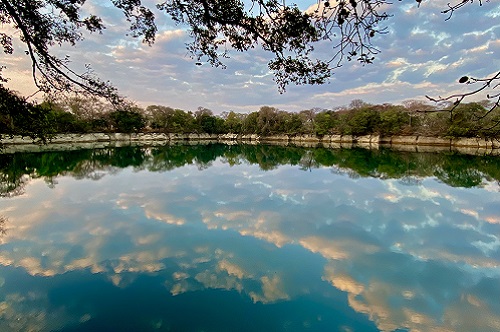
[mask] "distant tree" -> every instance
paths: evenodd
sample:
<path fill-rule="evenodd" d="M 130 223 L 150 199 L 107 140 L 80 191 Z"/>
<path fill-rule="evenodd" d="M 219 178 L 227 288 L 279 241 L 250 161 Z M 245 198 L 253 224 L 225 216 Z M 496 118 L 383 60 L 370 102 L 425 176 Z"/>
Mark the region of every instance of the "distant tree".
<path fill-rule="evenodd" d="M 222 132 L 223 130 L 223 120 L 213 115 L 209 115 L 207 116 L 203 116 L 201 120 L 201 128 L 204 133 L 213 134 L 217 134 Z"/>
<path fill-rule="evenodd" d="M 303 133 L 304 131 L 302 120 L 299 114 L 295 113 L 291 113 L 289 117 L 286 122 L 287 124 L 287 134 Z"/>
<path fill-rule="evenodd" d="M 429 113 L 424 113 L 419 119 L 419 125 L 417 131 L 417 135 L 428 136 L 443 136 L 447 133 L 449 126 L 450 118 L 448 113 L 438 112 L 431 112 Z"/>
<path fill-rule="evenodd" d="M 367 103 L 360 99 L 355 99 L 351 101 L 348 107 L 350 109 L 360 109 L 368 106 L 371 105 Z"/>
<path fill-rule="evenodd" d="M 90 131 L 90 122 L 82 121 L 77 118 L 77 116 L 60 108 L 55 106 L 48 103 L 43 103 L 41 107 L 46 107 L 50 109 L 49 117 L 49 121 L 51 122 L 55 132 L 58 133 L 85 133 Z"/>
<path fill-rule="evenodd" d="M 471 103 L 462 103 L 451 112 L 449 127 L 446 134 L 449 136 L 458 137 L 474 137 L 481 136 L 486 137 L 491 136 L 495 136 L 497 132 L 496 127 L 496 123 L 500 117 L 498 113 L 491 115 L 497 115 L 493 119 L 485 117 L 489 110 L 479 103 L 475 102 Z"/>
<path fill-rule="evenodd" d="M 403 106 L 387 105 L 380 110 L 380 121 L 378 126 L 379 134 L 388 136 L 392 135 L 411 134 L 411 119 L 409 114 Z"/>
<path fill-rule="evenodd" d="M 276 134 L 276 128 L 275 128 L 277 120 L 277 115 L 278 111 L 276 108 L 268 106 L 262 106 L 259 110 L 258 114 L 257 125 L 257 133 L 264 135 Z"/>
<path fill-rule="evenodd" d="M 288 112 L 280 110 L 276 115 L 276 122 L 274 128 L 275 133 L 280 134 L 299 134 L 304 131 L 302 125 L 302 120 L 299 114 L 294 112 Z"/>
<path fill-rule="evenodd" d="M 259 114 L 258 112 L 253 112 L 247 115 L 246 115 L 243 121 L 243 133 L 250 134 L 255 134 L 259 133 L 259 128 L 258 124 Z"/>
<path fill-rule="evenodd" d="M 150 125 L 153 130 L 157 130 L 166 132 L 170 131 L 173 123 L 172 119 L 175 113 L 175 111 L 173 108 L 159 105 L 151 105 L 146 108 L 146 114 L 149 114 Z"/>
<path fill-rule="evenodd" d="M 369 106 L 364 108 L 351 110 L 347 122 L 348 129 L 347 133 L 353 135 L 363 135 L 372 134 L 376 132 L 380 123 L 380 113 Z"/>
<path fill-rule="evenodd" d="M 409 99 L 411 100 L 406 100 L 401 103 L 405 107 L 406 111 L 412 114 L 420 113 L 431 112 L 436 110 L 436 106 L 430 104 L 426 101 L 418 100 Z"/>
<path fill-rule="evenodd" d="M 300 116 L 302 121 L 302 126 L 303 130 L 309 134 L 313 134 L 315 130 L 315 122 L 316 112 L 313 108 L 308 110 L 304 110 L 299 113 Z"/>
<path fill-rule="evenodd" d="M 57 100 L 53 101 L 65 109 L 73 114 L 79 119 L 83 121 L 91 122 L 97 119 L 102 118 L 103 115 L 112 110 L 112 106 L 104 100 L 95 96 L 85 96 L 74 94 L 65 95 Z"/>
<path fill-rule="evenodd" d="M 238 134 L 242 132 L 243 126 L 243 116 L 240 114 L 236 113 L 232 111 L 226 114 L 224 121 L 225 131 L 230 133 L 234 133 Z"/>
<path fill-rule="evenodd" d="M 335 130 L 338 123 L 338 113 L 331 111 L 323 111 L 315 115 L 315 130 L 316 134 L 321 135 L 332 134 Z"/>
<path fill-rule="evenodd" d="M 192 113 L 183 111 L 179 109 L 175 109 L 171 119 L 171 126 L 170 124 L 168 132 L 177 133 L 190 133 L 196 130 L 196 124 L 195 119 Z"/>
<path fill-rule="evenodd" d="M 49 110 L 50 117 L 49 121 L 54 121 L 53 126 L 55 131 L 59 133 L 74 133 L 97 132 L 104 132 L 110 128 L 108 113 L 115 108 L 108 102 L 105 99 L 94 96 L 86 96 L 75 94 L 62 94 L 60 95 L 45 95 L 43 101 L 40 106 Z"/>
<path fill-rule="evenodd" d="M 197 111 L 194 114 L 196 125 L 196 129 L 199 131 L 210 134 L 217 134 L 223 131 L 223 126 L 224 120 L 215 116 L 211 110 L 203 107 L 199 107 Z"/>
<path fill-rule="evenodd" d="M 125 133 L 129 133 L 138 132 L 145 127 L 145 121 L 144 117 L 141 113 L 136 110 L 116 110 L 109 113 L 109 117 L 114 130 L 118 132 Z"/>

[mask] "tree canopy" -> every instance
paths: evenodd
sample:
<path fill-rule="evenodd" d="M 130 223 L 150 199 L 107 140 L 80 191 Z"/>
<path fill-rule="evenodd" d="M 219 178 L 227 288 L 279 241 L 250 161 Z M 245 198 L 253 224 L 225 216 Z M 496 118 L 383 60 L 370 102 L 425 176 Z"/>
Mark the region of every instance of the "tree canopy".
<path fill-rule="evenodd" d="M 2 138 L 2 134 L 11 135 L 17 135 L 28 136 L 35 140 L 40 140 L 44 142 L 54 133 L 54 128 L 50 126 L 49 110 L 41 105 L 34 105 L 28 102 L 0 85 L 0 138 Z"/>
<path fill-rule="evenodd" d="M 451 109 L 444 111 L 437 106 L 419 101 L 406 101 L 404 105 L 388 104 L 370 104 L 358 99 L 352 101 L 349 105 L 328 109 L 315 108 L 303 110 L 299 112 L 291 112 L 270 106 L 263 106 L 249 113 L 224 112 L 217 116 L 209 108 L 200 107 L 193 112 L 160 105 L 149 105 L 145 109 L 133 103 L 114 105 L 75 95 L 48 99 L 38 105 L 28 103 L 21 98 L 0 87 L 0 138 L 4 135 L 15 135 L 30 136 L 36 141 L 50 139 L 52 135 L 68 133 L 135 133 L 139 132 L 177 134 L 255 134 L 264 136 L 283 135 L 348 135 L 361 136 L 365 135 L 398 136 L 467 137 L 500 138 L 500 130 L 497 125 L 500 121 L 500 108 L 485 116 L 489 112 L 490 102 L 464 102 Z"/>
<path fill-rule="evenodd" d="M 373 63 L 379 51 L 372 43 L 374 36 L 386 33 L 383 22 L 391 16 L 385 11 L 392 3 L 388 0 L 344 0 L 336 1 L 318 0 L 316 4 L 306 9 L 278 0 L 228 0 L 224 1 L 206 0 L 177 0 L 159 1 L 154 8 L 145 5 L 146 1 L 136 0 L 110 0 L 111 4 L 121 10 L 130 24 L 130 36 L 141 38 L 144 43 L 153 44 L 158 28 L 155 22 L 155 11 L 159 10 L 171 17 L 176 23 L 187 27 L 192 38 L 187 47 L 198 65 L 204 60 L 215 66 L 223 66 L 229 50 L 245 51 L 258 46 L 274 55 L 268 65 L 273 72 L 279 88 L 283 91 L 288 84 L 322 84 L 328 81 L 336 68 L 346 61 L 358 61 L 365 64 Z M 88 65 L 86 72 L 78 73 L 71 68 L 69 58 L 59 58 L 52 53 L 51 46 L 66 44 L 73 45 L 82 40 L 85 32 L 102 33 L 105 27 L 102 19 L 83 6 L 93 1 L 81 0 L 0 0 L 0 23 L 11 28 L 0 32 L 0 44 L 6 54 L 12 54 L 14 50 L 12 36 L 16 34 L 26 46 L 26 55 L 31 58 L 33 79 L 40 90 L 74 91 L 79 90 L 106 97 L 118 101 L 117 90 L 109 82 L 100 80 Z M 490 78 L 477 78 L 463 77 L 460 81 L 464 83 L 482 83 L 480 91 L 493 88 L 500 78 L 500 73 Z M 315 44 L 326 41 L 333 47 L 330 56 L 325 59 L 317 59 L 313 52 Z M 442 10 L 447 19 L 456 11 L 474 0 L 456 0 Z M 6 79 L 1 74 L 3 67 L 0 63 L 0 81 Z M 415 5 L 421 6 L 423 0 L 415 0 Z M 499 98 L 498 94 L 487 94 L 492 98 Z"/>

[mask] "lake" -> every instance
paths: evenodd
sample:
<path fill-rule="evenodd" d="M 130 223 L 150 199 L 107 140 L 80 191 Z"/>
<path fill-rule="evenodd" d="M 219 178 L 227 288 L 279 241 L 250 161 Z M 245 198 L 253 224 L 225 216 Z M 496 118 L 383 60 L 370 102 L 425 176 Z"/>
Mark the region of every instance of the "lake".
<path fill-rule="evenodd" d="M 0 331 L 472 331 L 500 331 L 500 158 L 449 153 L 413 153 L 384 150 L 304 148 L 261 145 L 207 145 L 138 146 L 53 152 L 0 154 Z"/>

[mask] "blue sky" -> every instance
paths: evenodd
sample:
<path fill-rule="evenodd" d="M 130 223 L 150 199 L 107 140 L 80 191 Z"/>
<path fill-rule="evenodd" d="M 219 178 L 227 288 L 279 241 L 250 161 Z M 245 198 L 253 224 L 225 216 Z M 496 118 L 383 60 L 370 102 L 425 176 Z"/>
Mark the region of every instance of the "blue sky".
<path fill-rule="evenodd" d="M 318 86 L 289 86 L 285 94 L 280 94 L 267 67 L 270 55 L 259 49 L 244 53 L 230 52 L 231 58 L 226 61 L 227 69 L 213 68 L 207 64 L 197 67 L 184 46 L 190 40 L 185 26 L 177 26 L 161 13 L 156 12 L 160 29 L 154 45 L 150 47 L 126 35 L 128 28 L 122 14 L 107 1 L 92 1 L 86 5 L 87 9 L 102 17 L 107 28 L 102 35 L 97 34 L 88 36 L 74 47 L 57 48 L 53 51 L 71 55 L 74 70 L 84 70 L 84 64 L 89 63 L 101 78 L 112 82 L 122 94 L 141 105 L 159 104 L 192 111 L 201 106 L 212 109 L 216 114 L 225 111 L 251 112 L 264 105 L 274 106 L 288 111 L 298 111 L 315 107 L 332 109 L 337 106 L 347 105 L 354 98 L 373 103 L 398 103 L 410 99 L 425 99 L 425 95 L 442 96 L 465 91 L 471 86 L 458 84 L 458 78 L 464 75 L 483 77 L 498 72 L 500 64 L 500 5 L 497 1 L 483 2 L 482 6 L 475 2 L 456 12 L 451 20 L 446 21 L 447 16 L 441 13 L 450 0 L 424 1 L 418 9 L 414 1 L 398 2 L 386 8 L 393 16 L 386 23 L 389 33 L 375 38 L 374 45 L 382 51 L 372 65 L 363 66 L 355 62 L 347 63 L 336 71 L 329 84 Z M 30 79 L 30 64 L 22 45 L 17 46 L 14 56 L 5 56 L 4 62 L 8 67 L 4 73 L 12 79 L 7 86 L 24 94 L 30 94 L 36 91 Z M 317 55 L 326 57 L 333 52 L 330 45 L 326 44 L 316 46 Z M 303 9 L 317 1 L 297 1 Z M 154 4 L 155 0 L 145 0 L 145 4 Z"/>

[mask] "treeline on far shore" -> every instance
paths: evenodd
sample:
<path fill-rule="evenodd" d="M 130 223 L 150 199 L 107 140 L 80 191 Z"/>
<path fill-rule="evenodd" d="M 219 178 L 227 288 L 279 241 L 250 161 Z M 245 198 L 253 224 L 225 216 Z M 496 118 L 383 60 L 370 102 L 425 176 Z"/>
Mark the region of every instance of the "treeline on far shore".
<path fill-rule="evenodd" d="M 66 96 L 55 99 L 48 99 L 39 104 L 31 104 L 0 86 L 0 135 L 21 135 L 43 140 L 57 134 L 72 133 L 110 133 L 114 132 L 125 133 L 149 132 L 168 133 L 247 134 L 270 135 L 290 135 L 307 134 L 320 136 L 334 134 L 358 136 L 362 135 L 401 136 L 412 135 L 442 137 L 479 137 L 490 138 L 499 136 L 500 111 L 487 101 L 444 105 L 433 105 L 420 101 L 408 101 L 400 105 L 389 104 L 375 105 L 358 100 L 351 101 L 350 105 L 331 109 L 310 109 L 297 112 L 290 112 L 264 105 L 258 110 L 246 114 L 229 111 L 216 115 L 209 109 L 200 107 L 192 112 L 160 105 L 151 105 L 143 108 L 131 103 L 123 103 L 117 106 L 92 97 Z"/>

